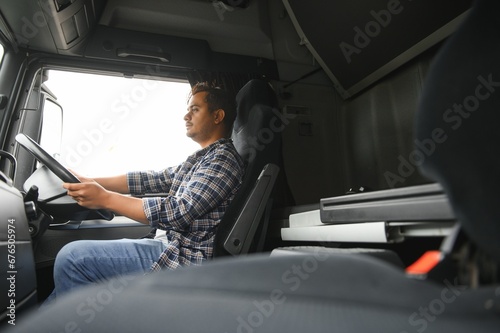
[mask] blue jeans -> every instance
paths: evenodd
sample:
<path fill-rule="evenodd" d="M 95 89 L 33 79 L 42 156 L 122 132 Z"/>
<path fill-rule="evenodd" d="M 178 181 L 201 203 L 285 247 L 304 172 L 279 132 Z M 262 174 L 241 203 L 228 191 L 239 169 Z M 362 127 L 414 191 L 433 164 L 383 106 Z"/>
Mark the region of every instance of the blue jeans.
<path fill-rule="evenodd" d="M 88 240 L 74 241 L 64 246 L 57 255 L 54 267 L 54 282 L 55 286 L 54 290 L 44 303 L 44 305 L 50 304 L 57 298 L 72 290 L 94 283 L 105 281 L 113 278 L 131 274 L 146 273 L 157 260 L 165 249 L 166 245 L 161 240 L 147 239 L 121 239 L 117 240 L 94 241 Z"/>

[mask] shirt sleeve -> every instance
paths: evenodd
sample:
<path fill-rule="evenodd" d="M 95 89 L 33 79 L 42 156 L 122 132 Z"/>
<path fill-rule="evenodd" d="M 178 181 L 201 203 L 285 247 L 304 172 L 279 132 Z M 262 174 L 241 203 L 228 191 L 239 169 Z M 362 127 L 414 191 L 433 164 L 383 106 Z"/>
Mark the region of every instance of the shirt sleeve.
<path fill-rule="evenodd" d="M 169 190 L 172 183 L 173 175 L 176 169 L 177 168 L 168 168 L 161 171 L 143 171 L 131 172 L 127 173 L 127 181 L 130 193 L 130 194 L 135 195 L 142 195 L 148 193 L 168 193 Z"/>
<path fill-rule="evenodd" d="M 224 150 L 222 150 L 210 156 L 204 158 L 185 186 L 182 187 L 175 196 L 170 196 L 159 198 L 143 198 L 143 207 L 146 215 L 152 227 L 157 227 L 164 230 L 170 230 L 183 231 L 190 227 L 192 222 L 217 208 L 235 192 L 241 183 L 242 173 L 242 169 L 232 153 Z"/>

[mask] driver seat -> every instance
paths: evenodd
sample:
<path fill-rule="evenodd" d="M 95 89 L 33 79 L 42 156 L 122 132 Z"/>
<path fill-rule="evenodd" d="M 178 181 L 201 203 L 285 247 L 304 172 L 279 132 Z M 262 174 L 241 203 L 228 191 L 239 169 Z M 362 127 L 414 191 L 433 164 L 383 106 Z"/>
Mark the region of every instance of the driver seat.
<path fill-rule="evenodd" d="M 245 165 L 245 173 L 241 187 L 226 212 L 217 229 L 214 246 L 214 256 L 239 255 L 262 250 L 263 246 L 262 242 L 255 244 L 254 240 L 256 233 L 260 231 L 258 238 L 262 241 L 265 237 L 270 210 L 273 202 L 271 196 L 280 169 L 281 143 L 281 135 L 276 129 L 283 128 L 277 107 L 277 98 L 272 87 L 265 80 L 253 79 L 243 86 L 236 95 L 237 113 L 231 138 Z"/>

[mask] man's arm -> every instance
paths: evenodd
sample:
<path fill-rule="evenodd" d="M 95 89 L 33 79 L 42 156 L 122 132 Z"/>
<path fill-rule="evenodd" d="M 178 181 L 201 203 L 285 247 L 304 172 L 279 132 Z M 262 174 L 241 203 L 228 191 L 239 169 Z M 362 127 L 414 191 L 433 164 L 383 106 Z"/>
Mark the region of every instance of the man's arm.
<path fill-rule="evenodd" d="M 114 176 L 115 177 L 95 178 L 94 180 L 107 190 L 119 193 L 126 194 L 130 193 L 127 181 L 127 177 L 124 173 L 124 175 Z"/>
<path fill-rule="evenodd" d="M 79 179 L 81 183 L 91 182 L 94 181 L 98 183 L 107 190 L 119 193 L 125 194 L 129 194 L 130 192 L 128 185 L 127 178 L 126 174 L 116 176 L 96 178 L 89 178 L 81 175 L 71 170 L 72 173 Z"/>
<path fill-rule="evenodd" d="M 127 196 L 104 188 L 101 184 L 96 181 L 86 181 L 88 182 L 76 183 L 64 183 L 62 186 L 68 190 L 68 195 L 72 197 L 79 205 L 91 209 L 105 209 L 113 211 L 117 214 L 125 216 L 142 223 L 149 224 L 149 222 L 144 212 L 142 199 Z M 114 181 L 110 183 L 112 188 L 117 185 Z M 107 184 L 108 177 L 104 183 Z"/>

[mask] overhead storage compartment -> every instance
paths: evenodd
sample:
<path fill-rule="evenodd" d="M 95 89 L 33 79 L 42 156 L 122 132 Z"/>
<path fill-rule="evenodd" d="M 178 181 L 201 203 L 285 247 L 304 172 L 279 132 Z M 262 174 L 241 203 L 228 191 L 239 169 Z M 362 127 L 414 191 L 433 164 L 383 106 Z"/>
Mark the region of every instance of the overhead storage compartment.
<path fill-rule="evenodd" d="M 4 17 L 12 17 L 21 16 L 22 20 L 7 21 L 10 31 L 5 35 L 12 35 L 16 43 L 20 47 L 42 51 L 64 54 L 80 54 L 83 44 L 92 29 L 96 24 L 102 10 L 105 0 L 42 0 L 36 1 L 22 0 L 10 1 L 8 6 L 2 6 L 1 10 Z"/>
<path fill-rule="evenodd" d="M 375 82 L 398 67 L 449 36 L 460 23 L 471 4 L 471 0 L 444 0 L 440 1 L 424 0 L 415 1 L 383 0 L 362 1 L 282 0 L 302 41 L 309 49 L 326 72 L 343 98 L 348 98 Z"/>

